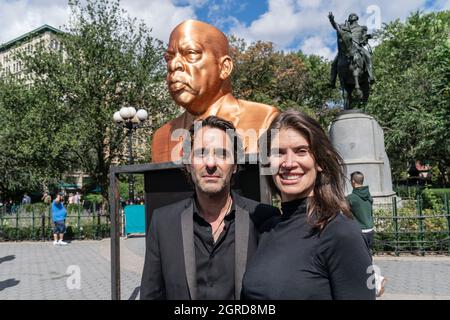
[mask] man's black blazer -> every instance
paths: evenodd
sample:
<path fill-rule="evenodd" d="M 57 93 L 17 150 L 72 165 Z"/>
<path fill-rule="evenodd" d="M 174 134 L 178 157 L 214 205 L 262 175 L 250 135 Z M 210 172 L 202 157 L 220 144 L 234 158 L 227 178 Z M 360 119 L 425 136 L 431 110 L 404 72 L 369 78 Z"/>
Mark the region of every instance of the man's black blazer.
<path fill-rule="evenodd" d="M 155 210 L 152 216 L 146 247 L 145 263 L 141 282 L 140 299 L 196 300 L 196 268 L 193 223 L 193 208 L 194 198 L 192 197 Z M 240 196 L 233 192 L 232 195 L 235 206 L 235 297 L 240 298 L 241 294 L 242 280 L 247 264 L 257 247 L 259 233 L 263 230 L 264 226 L 271 218 L 280 214 L 278 209 Z"/>

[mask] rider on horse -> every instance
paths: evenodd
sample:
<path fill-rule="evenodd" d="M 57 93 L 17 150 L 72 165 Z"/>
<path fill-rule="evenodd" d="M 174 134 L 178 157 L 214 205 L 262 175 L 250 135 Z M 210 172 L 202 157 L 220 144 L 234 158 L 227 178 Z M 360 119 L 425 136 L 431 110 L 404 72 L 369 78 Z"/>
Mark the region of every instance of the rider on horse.
<path fill-rule="evenodd" d="M 365 47 L 368 43 L 368 40 L 373 37 L 367 33 L 367 27 L 359 25 L 357 21 L 359 18 L 355 13 L 351 13 L 344 24 L 340 25 L 335 22 L 333 14 L 330 11 L 329 18 L 331 24 L 341 37 L 338 36 L 338 41 L 343 41 L 351 38 L 353 45 L 348 47 L 354 48 L 349 53 L 349 54 L 353 60 L 363 59 L 364 65 L 368 74 L 368 79 L 371 84 L 375 82 L 372 67 L 372 62 L 371 55 Z M 331 87 L 335 87 L 335 85 L 337 74 L 337 70 L 338 54 L 332 62 L 330 83 Z M 338 42 L 338 48 L 342 47 Z"/>

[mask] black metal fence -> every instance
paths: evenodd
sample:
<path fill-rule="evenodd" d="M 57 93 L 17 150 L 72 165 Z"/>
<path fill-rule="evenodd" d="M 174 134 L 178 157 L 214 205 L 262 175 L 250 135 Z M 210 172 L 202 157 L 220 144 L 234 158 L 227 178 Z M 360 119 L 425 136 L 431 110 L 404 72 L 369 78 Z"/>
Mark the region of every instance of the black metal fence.
<path fill-rule="evenodd" d="M 375 234 L 374 251 L 378 253 L 385 252 L 389 252 L 398 255 L 402 253 L 411 253 L 423 255 L 427 253 L 438 254 L 446 254 L 450 255 L 450 214 L 449 197 L 446 193 L 441 199 L 435 198 L 431 202 L 420 194 L 414 199 L 407 199 L 393 198 L 391 204 L 377 205 L 374 209 Z M 428 205 L 424 206 L 425 199 Z"/>
<path fill-rule="evenodd" d="M 53 224 L 50 206 L 42 205 L 22 205 L 8 208 L 4 206 L 0 208 L 0 241 L 39 240 L 46 241 L 52 239 Z M 95 204 L 87 208 L 80 205 L 69 205 L 67 209 L 66 228 L 65 239 L 69 240 L 78 239 L 101 239 L 110 235 L 110 220 L 108 211 Z"/>

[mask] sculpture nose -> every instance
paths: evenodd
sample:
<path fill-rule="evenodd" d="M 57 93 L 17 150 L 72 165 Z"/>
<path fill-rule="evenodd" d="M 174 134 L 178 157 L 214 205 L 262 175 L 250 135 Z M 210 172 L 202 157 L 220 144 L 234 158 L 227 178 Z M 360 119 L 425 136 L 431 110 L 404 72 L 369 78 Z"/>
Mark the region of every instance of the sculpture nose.
<path fill-rule="evenodd" d="M 168 71 L 171 72 L 180 71 L 184 71 L 183 63 L 182 62 L 178 54 L 177 53 L 168 63 Z"/>

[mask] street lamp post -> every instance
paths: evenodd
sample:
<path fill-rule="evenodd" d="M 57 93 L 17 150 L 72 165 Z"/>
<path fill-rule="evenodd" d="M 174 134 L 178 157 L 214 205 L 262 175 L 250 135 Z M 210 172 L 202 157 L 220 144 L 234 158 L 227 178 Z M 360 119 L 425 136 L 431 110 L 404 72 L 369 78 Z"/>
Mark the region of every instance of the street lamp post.
<path fill-rule="evenodd" d="M 133 130 L 135 130 L 148 118 L 148 114 L 146 110 L 142 109 L 136 111 L 135 107 L 127 107 L 123 106 L 120 110 L 114 113 L 113 118 L 117 124 L 122 126 L 127 129 L 128 141 L 128 154 L 129 152 L 128 164 L 134 164 L 133 152 L 132 139 Z M 134 179 L 132 174 L 129 174 L 129 201 L 134 203 Z"/>

